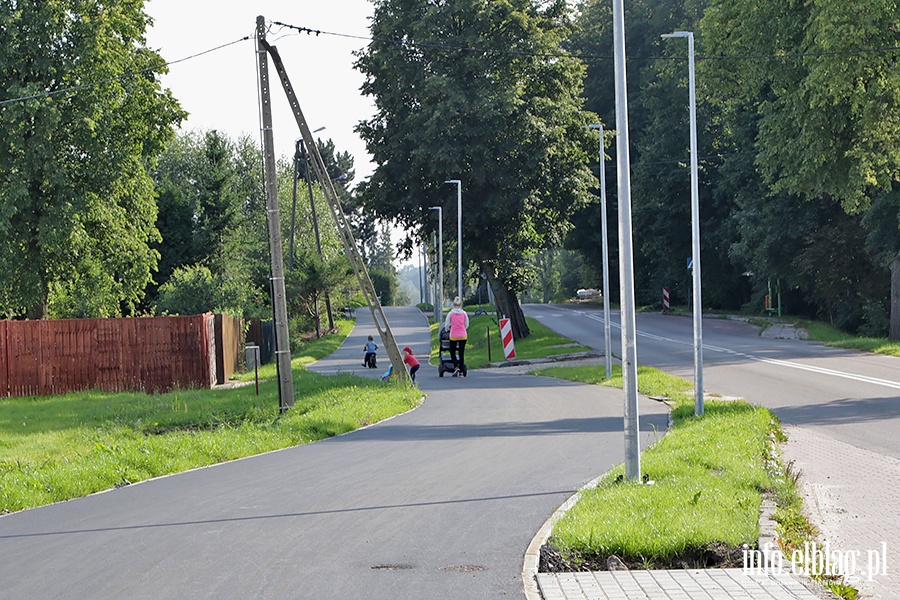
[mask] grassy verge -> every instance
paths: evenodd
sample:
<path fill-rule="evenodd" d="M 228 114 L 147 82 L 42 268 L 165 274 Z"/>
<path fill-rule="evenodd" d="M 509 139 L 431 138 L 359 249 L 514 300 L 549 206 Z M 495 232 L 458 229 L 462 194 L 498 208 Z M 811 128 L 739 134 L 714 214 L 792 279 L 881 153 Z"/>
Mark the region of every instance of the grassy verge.
<path fill-rule="evenodd" d="M 276 380 L 262 381 L 258 397 L 253 386 L 215 390 L 181 390 L 163 394 L 83 392 L 61 396 L 0 399 L 0 512 L 9 512 L 69 499 L 155 477 L 334 436 L 387 418 L 416 406 L 421 394 L 412 387 L 394 386 L 350 375 L 326 376 L 309 372 L 302 366 L 345 337 L 346 333 L 317 340 L 294 356 L 295 408 L 279 416 Z"/>
<path fill-rule="evenodd" d="M 300 349 L 292 355 L 292 369 L 304 366 L 330 355 L 338 349 L 352 330 L 355 324 L 355 320 L 335 317 L 335 326 L 337 333 L 328 335 L 300 344 Z M 274 361 L 259 367 L 259 379 L 268 379 L 277 377 L 277 368 Z M 237 381 L 254 381 L 255 375 L 253 371 L 235 374 L 233 379 Z"/>
<path fill-rule="evenodd" d="M 470 315 L 470 324 L 468 330 L 468 338 L 465 350 L 466 363 L 469 369 L 483 368 L 492 362 L 502 362 L 504 358 L 502 343 L 499 333 L 499 328 L 493 315 L 489 314 L 474 316 Z M 519 359 L 538 358 L 568 353 L 590 351 L 588 347 L 573 345 L 572 341 L 559 335 L 536 320 L 525 317 L 532 334 L 528 337 L 515 342 L 516 354 Z M 432 339 L 431 364 L 437 364 L 438 356 L 438 326 L 432 323 L 431 328 Z M 488 351 L 488 330 L 490 337 L 490 359 Z"/>
<path fill-rule="evenodd" d="M 829 346 L 848 349 L 853 349 L 892 356 L 900 356 L 900 342 L 892 341 L 886 338 L 859 337 L 845 332 L 833 326 L 822 322 L 799 319 L 789 319 L 797 326 L 803 328 L 808 332 L 810 340 L 824 342 Z"/>
<path fill-rule="evenodd" d="M 706 401 L 704 417 L 693 416 L 692 383 L 648 367 L 638 367 L 638 388 L 642 394 L 670 398 L 674 426 L 670 433 L 642 454 L 642 473 L 655 483 L 649 486 L 622 480 L 622 466 L 605 475 L 596 489 L 583 491 L 580 501 L 555 525 L 550 542 L 571 564 L 603 565 L 612 554 L 641 567 L 704 566 L 713 553 L 717 559 L 727 553 L 710 551 L 725 545 L 735 550 L 732 559 L 743 560 L 743 543 L 754 549 L 759 539 L 758 516 L 763 492 L 772 493 L 777 505 L 775 516 L 780 544 L 786 556 L 815 540 L 818 533 L 802 513 L 802 501 L 797 491 L 797 472 L 782 465 L 772 441 L 784 439 L 777 418 L 766 409 L 740 401 Z M 603 367 L 552 367 L 535 373 L 572 380 L 621 387 L 621 369 L 616 365 L 612 378 L 606 381 Z M 819 582 L 842 598 L 856 599 L 856 590 L 834 577 L 818 577 Z"/>

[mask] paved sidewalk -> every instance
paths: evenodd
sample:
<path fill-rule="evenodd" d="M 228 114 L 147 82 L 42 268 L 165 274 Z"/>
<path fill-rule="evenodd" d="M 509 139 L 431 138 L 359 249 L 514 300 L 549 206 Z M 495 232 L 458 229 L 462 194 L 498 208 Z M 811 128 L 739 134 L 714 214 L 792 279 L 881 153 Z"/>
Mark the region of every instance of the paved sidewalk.
<path fill-rule="evenodd" d="M 805 508 L 811 520 L 821 531 L 819 547 L 809 549 L 813 557 L 817 551 L 828 556 L 831 564 L 843 564 L 848 582 L 859 590 L 861 599 L 900 599 L 900 578 L 897 574 L 897 552 L 900 542 L 900 460 L 864 450 L 805 428 L 785 425 L 788 441 L 782 448 L 785 462 L 792 462 L 799 473 Z M 699 599 L 724 600 L 790 599 L 805 600 L 833 597 L 830 593 L 810 582 L 811 590 L 790 573 L 790 566 L 765 573 L 746 573 L 740 569 L 678 570 L 537 574 L 539 588 L 544 600 L 695 600 Z"/>
<path fill-rule="evenodd" d="M 795 468 L 799 469 L 805 508 L 814 524 L 820 529 L 823 543 L 828 543 L 828 551 L 835 558 L 848 559 L 847 566 L 853 570 L 848 582 L 860 591 L 860 598 L 900 599 L 900 575 L 896 572 L 900 564 L 897 553 L 900 548 L 900 460 L 862 449 L 801 427 L 784 426 L 788 441 L 783 450 L 784 460 L 795 462 Z"/>
<path fill-rule="evenodd" d="M 615 599 L 642 600 L 670 599 L 681 600 L 817 600 L 817 596 L 808 590 L 788 573 L 778 574 L 749 574 L 740 569 L 708 569 L 700 570 L 613 571 L 585 573 L 539 574 L 538 580 L 544 600 L 611 600 Z"/>

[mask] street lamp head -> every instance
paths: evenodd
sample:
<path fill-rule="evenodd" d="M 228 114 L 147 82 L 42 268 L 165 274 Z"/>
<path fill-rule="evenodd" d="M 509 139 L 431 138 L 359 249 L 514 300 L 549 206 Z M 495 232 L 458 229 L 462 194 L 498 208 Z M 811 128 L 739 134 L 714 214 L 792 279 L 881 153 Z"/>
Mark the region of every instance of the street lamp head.
<path fill-rule="evenodd" d="M 587 126 L 584 127 L 591 130 L 603 130 L 603 125 L 601 124 L 591 124 Z"/>
<path fill-rule="evenodd" d="M 459 180 L 448 180 L 443 183 L 448 184 L 457 184 L 457 185 L 461 184 L 461 181 Z"/>
<path fill-rule="evenodd" d="M 685 31 L 676 31 L 669 34 L 662 34 L 661 37 L 664 38 L 674 38 L 691 37 L 693 34 L 693 32 Z"/>
<path fill-rule="evenodd" d="M 433 206 L 428 208 L 430 209 L 428 210 L 436 210 L 441 211 L 442 209 L 442 207 L 438 206 Z"/>

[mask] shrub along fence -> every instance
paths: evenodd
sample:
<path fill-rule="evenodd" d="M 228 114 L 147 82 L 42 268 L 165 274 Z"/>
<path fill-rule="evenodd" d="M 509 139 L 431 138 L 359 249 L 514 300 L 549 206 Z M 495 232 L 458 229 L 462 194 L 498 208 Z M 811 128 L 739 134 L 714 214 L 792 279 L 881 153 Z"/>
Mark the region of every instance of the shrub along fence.
<path fill-rule="evenodd" d="M 142 390 L 149 392 L 166 391 L 174 388 L 211 387 L 220 376 L 223 382 L 233 371 L 239 354 L 240 322 L 224 316 L 221 336 L 216 336 L 215 316 L 208 313 L 203 315 L 136 318 L 45 320 L 35 321 L 0 321 L 0 396 L 51 395 L 86 389 L 99 389 L 107 391 Z M 220 356 L 221 375 L 217 376 L 217 347 L 221 347 Z"/>

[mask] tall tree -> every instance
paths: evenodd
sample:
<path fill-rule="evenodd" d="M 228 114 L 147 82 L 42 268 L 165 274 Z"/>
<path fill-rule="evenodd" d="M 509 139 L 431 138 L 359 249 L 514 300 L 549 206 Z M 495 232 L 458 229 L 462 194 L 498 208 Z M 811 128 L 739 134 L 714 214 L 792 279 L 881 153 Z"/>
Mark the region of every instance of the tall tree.
<path fill-rule="evenodd" d="M 590 200 L 588 189 L 593 180 L 587 166 L 591 136 L 583 127 L 595 118 L 582 110 L 583 65 L 560 48 L 562 40 L 570 31 L 566 2 L 523 0 L 455 0 L 424 3 L 413 0 L 378 0 L 371 27 L 374 40 L 360 56 L 356 66 L 367 76 L 362 92 L 375 98 L 377 114 L 358 128 L 379 167 L 359 191 L 368 208 L 384 219 L 394 221 L 427 240 L 437 228 L 429 206 L 444 205 L 446 250 L 455 236 L 456 196 L 444 180 L 461 179 L 463 192 L 463 260 L 477 264 L 489 279 L 501 311 L 512 318 L 514 335 L 521 337 L 529 334 L 516 294 L 524 288 L 527 259 L 541 249 L 560 245 L 573 212 Z"/>
<path fill-rule="evenodd" d="M 900 179 L 900 73 L 897 68 L 898 4 L 893 0 L 867 2 L 864 11 L 855 3 L 828 0 L 806 3 L 789 0 L 713 0 L 701 24 L 707 53 L 722 58 L 702 64 L 704 76 L 714 79 L 713 97 L 731 127 L 740 127 L 751 118 L 756 122 L 752 145 L 757 167 L 774 193 L 786 192 L 807 200 L 823 199 L 840 204 L 850 214 L 868 210 L 874 201 L 891 192 Z M 888 249 L 892 274 L 900 271 L 900 245 Z M 892 306 L 892 335 L 900 335 L 900 307 Z M 900 277 L 893 277 L 892 305 L 900 301 Z M 882 240 L 896 244 L 896 236 L 880 236 Z"/>
<path fill-rule="evenodd" d="M 101 3 L 75 0 L 1 0 L 0 5 L 0 92 L 7 101 L 0 108 L 0 254 L 4 267 L 0 272 L 0 293 L 10 313 L 36 318 L 46 318 L 56 300 L 63 316 L 107 316 L 133 311 L 157 265 L 157 254 L 150 246 L 158 237 L 153 187 L 147 172 L 184 115 L 174 98 L 155 79 L 163 60 L 146 46 L 145 31 L 150 21 L 140 0 L 113 0 Z"/>

